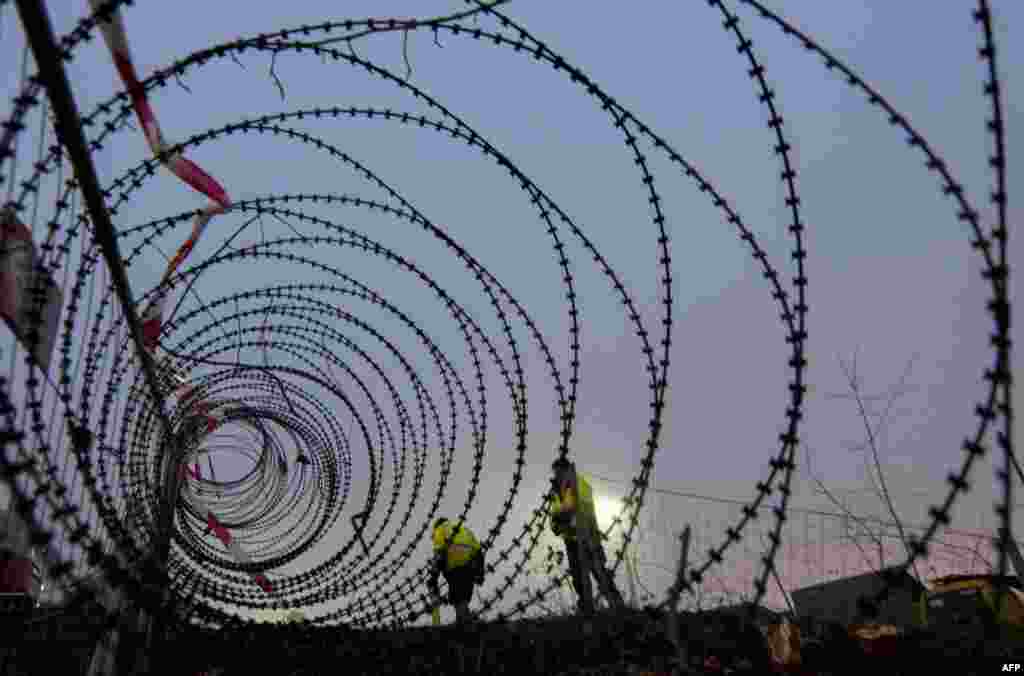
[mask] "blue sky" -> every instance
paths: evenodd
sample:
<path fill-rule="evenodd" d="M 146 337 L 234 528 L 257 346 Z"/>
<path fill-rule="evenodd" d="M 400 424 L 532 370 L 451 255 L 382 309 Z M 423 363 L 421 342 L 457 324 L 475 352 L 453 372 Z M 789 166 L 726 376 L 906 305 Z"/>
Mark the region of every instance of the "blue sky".
<path fill-rule="evenodd" d="M 907 361 L 916 354 L 912 385 L 885 437 L 885 458 L 901 515 L 920 522 L 928 503 L 943 495 L 942 477 L 960 460 L 960 439 L 973 429 L 973 404 L 983 395 L 981 372 L 989 363 L 985 286 L 952 202 L 940 196 L 936 178 L 877 110 L 773 25 L 737 9 L 776 95 L 794 153 L 808 246 L 810 397 L 802 436 L 815 453 L 815 467 L 836 490 L 864 489 L 863 457 L 842 448 L 862 436 L 854 407 L 825 397 L 844 388 L 836 357 L 858 351 L 866 389 L 879 392 L 895 382 Z M 744 499 L 764 473 L 783 420 L 787 354 L 781 325 L 760 271 L 719 212 L 674 167 L 645 148 L 669 219 L 676 306 L 667 427 L 655 466 L 655 486 Z M 504 9 L 678 149 L 736 207 L 777 268 L 790 278 L 788 216 L 764 111 L 717 11 L 700 2 L 644 4 L 625 14 L 617 4 L 513 2 Z M 655 237 L 639 176 L 606 114 L 563 74 L 507 50 L 446 35 L 438 49 L 426 33 L 409 36 L 411 79 L 508 156 L 583 229 L 622 277 L 652 332 L 660 312 Z M 283 122 L 283 126 L 314 134 L 365 163 L 478 258 L 529 309 L 566 373 L 568 358 L 566 309 L 550 244 L 525 195 L 494 162 L 438 133 L 373 119 Z M 986 109 L 969 2 L 911 3 L 791 1 L 772 4 L 874 84 L 938 150 L 989 222 Z M 326 65 L 310 55 L 287 54 L 276 65 L 287 92 L 283 102 L 268 74 L 269 56 L 243 56 L 244 69 L 225 59 L 188 74 L 188 92 L 171 84 L 151 97 L 165 135 L 172 142 L 242 119 L 320 106 L 368 106 L 420 113 L 424 107 L 397 88 L 343 63 Z M 581 297 L 582 379 L 573 452 L 583 469 L 627 480 L 638 472 L 648 404 L 639 346 L 601 275 L 574 240 L 568 248 Z M 349 2 L 341 15 L 334 3 L 180 3 L 140 3 L 123 11 L 136 63 L 144 76 L 197 49 L 261 32 L 331 19 L 445 14 L 463 3 Z M 277 193 L 381 194 L 357 175 L 310 146 L 267 135 L 244 134 L 204 144 L 187 154 L 224 184 L 235 202 Z M 494 337 L 500 327 L 472 276 L 434 240 L 407 224 L 358 211 L 313 207 L 308 212 L 356 229 L 407 256 L 453 294 Z M 413 316 L 442 346 L 458 369 L 468 368 L 467 352 L 443 307 L 410 276 L 350 249 L 312 248 L 303 254 L 329 262 L 370 285 Z M 525 357 L 530 419 L 528 466 L 511 522 L 498 542 L 508 542 L 542 493 L 558 423 L 551 383 L 532 344 Z M 478 533 L 491 528 L 512 479 L 510 402 L 493 367 L 488 367 L 488 441 L 481 495 L 468 515 Z M 1024 50 L 1008 31 L 1024 18 L 1019 2 L 993 2 L 1007 124 L 1011 224 L 1022 213 L 1014 201 Z M 121 230 L 204 206 L 204 199 L 164 171 L 146 182 L 114 220 Z M 205 273 L 195 288 L 206 303 L 245 289 L 318 277 L 294 266 L 231 263 Z M 67 69 L 83 113 L 121 87 L 101 39 L 79 48 Z M 183 222 L 143 251 L 128 271 L 137 296 L 154 284 L 189 227 Z M 141 133 L 126 130 L 93 157 L 102 180 L 110 182 L 148 156 Z M 956 526 L 991 526 L 991 465 L 985 462 L 955 514 Z M 379 312 L 356 307 L 403 346 L 433 392 L 441 380 L 413 336 Z M 392 34 L 371 37 L 356 46 L 357 53 L 403 78 L 402 38 Z M 463 434 L 442 510 L 452 515 L 462 508 L 472 467 L 469 438 Z M 189 263 L 210 255 L 248 216 L 235 212 L 215 219 Z M 57 32 L 67 31 L 85 10 L 85 2 L 50 6 Z M 2 36 L 18 36 L 0 54 L 14 64 L 22 44 L 12 10 L 4 8 Z M 353 467 L 353 503 L 365 497 L 366 458 Z M 795 500 L 805 507 L 824 505 L 803 476 Z M 857 510 L 881 515 L 876 499 L 860 493 Z M 681 501 L 667 521 L 698 520 Z M 5 101 L 17 81 L 14 69 L 4 68 Z M 266 236 L 287 236 L 286 227 L 267 220 Z M 252 227 L 235 243 L 244 246 L 260 241 Z M 437 483 L 437 462 L 432 459 L 425 481 Z M 140 241 L 128 235 L 121 243 L 126 253 Z M 426 513 L 421 498 L 411 523 Z M 518 321 L 516 338 L 530 340 Z"/>

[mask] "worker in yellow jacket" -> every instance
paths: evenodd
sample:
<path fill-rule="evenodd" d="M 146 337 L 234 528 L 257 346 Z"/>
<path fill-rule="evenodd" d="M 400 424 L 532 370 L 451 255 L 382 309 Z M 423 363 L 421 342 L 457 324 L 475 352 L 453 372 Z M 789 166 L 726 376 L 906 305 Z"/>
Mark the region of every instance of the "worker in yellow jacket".
<path fill-rule="evenodd" d="M 469 606 L 475 586 L 483 582 L 484 574 L 484 557 L 480 543 L 470 529 L 464 525 L 457 526 L 443 517 L 435 520 L 432 537 L 434 556 L 428 584 L 436 601 L 440 605 L 440 595 L 438 585 L 438 576 L 443 574 L 448 586 L 448 602 L 455 607 L 457 624 L 471 621 Z"/>
<path fill-rule="evenodd" d="M 612 573 L 607 568 L 606 556 L 601 542 L 602 536 L 596 520 L 596 512 L 589 477 L 576 471 L 574 463 L 560 457 L 553 465 L 555 490 L 549 505 L 549 514 L 553 532 L 564 540 L 574 588 L 578 596 L 578 608 L 581 613 L 592 613 L 595 609 L 590 576 L 595 576 L 600 592 L 613 607 L 621 608 L 626 605 L 615 584 Z"/>

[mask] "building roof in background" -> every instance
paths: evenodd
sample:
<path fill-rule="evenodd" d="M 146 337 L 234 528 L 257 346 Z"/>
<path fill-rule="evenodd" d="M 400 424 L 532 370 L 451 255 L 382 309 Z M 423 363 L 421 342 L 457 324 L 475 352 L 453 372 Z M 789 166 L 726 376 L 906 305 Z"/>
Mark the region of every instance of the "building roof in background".
<path fill-rule="evenodd" d="M 898 625 L 911 623 L 912 615 L 911 600 L 926 588 L 904 570 L 894 567 L 873 572 L 829 581 L 795 590 L 790 594 L 798 615 L 846 624 L 855 620 L 859 613 L 858 602 L 863 598 L 871 600 L 888 584 L 890 592 L 888 598 L 879 609 L 879 620 Z"/>
<path fill-rule="evenodd" d="M 829 589 L 836 589 L 874 584 L 886 579 L 890 585 L 918 589 L 924 589 L 923 585 L 906 571 L 894 566 L 849 577 L 839 578 L 825 582 L 800 588 L 792 592 L 793 595 Z"/>

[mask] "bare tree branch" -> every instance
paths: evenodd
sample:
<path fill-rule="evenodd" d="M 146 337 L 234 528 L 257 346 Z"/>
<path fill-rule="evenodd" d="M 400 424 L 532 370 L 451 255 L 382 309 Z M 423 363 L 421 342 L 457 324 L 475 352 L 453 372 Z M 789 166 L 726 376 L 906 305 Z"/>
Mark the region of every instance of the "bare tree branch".
<path fill-rule="evenodd" d="M 407 81 L 411 78 L 412 72 L 412 67 L 408 55 L 408 44 L 409 30 L 403 31 L 402 50 L 403 58 L 406 69 L 406 74 L 405 78 Z"/>
<path fill-rule="evenodd" d="M 177 84 L 184 90 L 191 95 L 192 93 L 191 89 L 187 85 L 186 86 L 181 78 L 180 73 L 174 73 L 174 77 Z"/>
<path fill-rule="evenodd" d="M 856 351 L 852 363 L 847 365 L 840 356 L 839 361 L 858 410 L 870 450 L 870 455 L 875 472 L 879 494 L 899 532 L 902 543 L 909 555 L 913 556 L 913 550 L 902 521 L 895 508 L 882 466 L 878 438 L 878 430 L 887 428 L 892 407 L 904 388 L 917 356 L 916 354 L 910 358 L 895 388 L 890 391 L 886 405 L 879 422 L 879 428 L 873 428 L 861 391 L 861 386 L 856 367 Z M 915 575 L 919 581 L 923 579 L 920 574 L 915 560 L 912 566 Z"/>
<path fill-rule="evenodd" d="M 983 562 L 988 569 L 992 569 L 992 562 L 987 559 L 981 552 L 981 546 L 984 540 L 979 537 L 973 549 L 973 557 L 971 561 L 970 568 L 973 570 L 975 562 L 979 559 Z"/>
<path fill-rule="evenodd" d="M 805 445 L 804 448 L 807 459 L 806 464 L 808 474 L 817 487 L 817 491 L 824 496 L 842 513 L 857 524 L 865 536 L 872 540 L 879 550 L 879 557 L 878 568 L 884 568 L 884 549 L 882 541 L 864 519 L 855 514 L 848 506 L 826 487 L 822 479 L 814 474 L 811 461 L 812 456 L 810 448 Z M 867 553 L 858 539 L 851 536 L 850 540 L 856 546 L 867 563 L 871 565 L 871 558 Z"/>
<path fill-rule="evenodd" d="M 269 70 L 269 74 L 273 79 L 279 91 L 282 101 L 284 101 L 286 97 L 285 90 L 281 81 L 276 72 L 276 60 L 279 53 L 277 50 L 273 52 Z"/>

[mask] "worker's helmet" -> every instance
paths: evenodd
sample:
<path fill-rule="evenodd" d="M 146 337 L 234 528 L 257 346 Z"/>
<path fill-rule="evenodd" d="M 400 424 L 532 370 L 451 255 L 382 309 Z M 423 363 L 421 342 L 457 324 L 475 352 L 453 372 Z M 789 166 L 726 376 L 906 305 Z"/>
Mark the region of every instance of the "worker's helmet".
<path fill-rule="evenodd" d="M 559 456 L 552 464 L 552 468 L 555 472 L 559 472 L 571 470 L 575 466 L 572 462 L 566 458 Z"/>
<path fill-rule="evenodd" d="M 433 525 L 433 529 L 435 530 L 443 525 L 443 524 L 448 522 L 448 519 L 445 517 L 440 517 L 436 519 Z"/>

